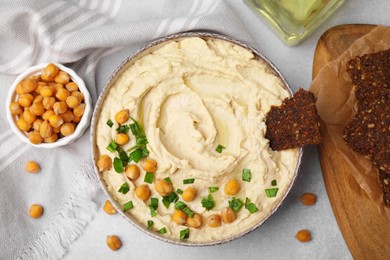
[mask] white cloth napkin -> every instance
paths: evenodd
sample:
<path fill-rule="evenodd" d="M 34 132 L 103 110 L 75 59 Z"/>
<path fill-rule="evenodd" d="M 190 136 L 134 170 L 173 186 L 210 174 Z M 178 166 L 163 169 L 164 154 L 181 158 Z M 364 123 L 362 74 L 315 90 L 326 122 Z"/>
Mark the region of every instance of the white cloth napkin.
<path fill-rule="evenodd" d="M 156 38 L 182 31 L 197 30 L 210 30 L 229 35 L 247 42 L 251 40 L 239 20 L 222 0 L 195 0 L 191 1 L 169 0 L 150 0 L 146 1 L 132 0 L 77 0 L 61 1 L 39 0 L 1 0 L 0 6 L 0 179 L 0 259 L 59 259 L 66 253 L 70 244 L 82 234 L 85 227 L 93 217 L 98 205 L 92 199 L 100 190 L 91 165 L 89 130 L 76 142 L 65 147 L 53 149 L 38 149 L 21 142 L 11 131 L 5 117 L 5 101 L 8 89 L 17 75 L 30 66 L 46 62 L 56 62 L 66 64 L 75 70 L 85 81 L 94 102 L 104 86 L 109 76 L 120 63 L 139 48 Z M 29 207 L 33 202 L 44 206 L 44 215 L 38 219 L 31 219 L 28 213 Z M 30 160 L 37 161 L 41 166 L 41 171 L 36 174 L 29 174 L 24 171 L 24 164 Z"/>

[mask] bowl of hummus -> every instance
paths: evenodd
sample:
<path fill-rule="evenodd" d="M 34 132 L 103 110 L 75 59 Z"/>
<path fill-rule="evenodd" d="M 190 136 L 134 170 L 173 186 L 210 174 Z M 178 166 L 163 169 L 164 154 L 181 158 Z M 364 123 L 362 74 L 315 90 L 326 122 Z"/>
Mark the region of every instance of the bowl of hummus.
<path fill-rule="evenodd" d="M 112 75 L 97 102 L 92 121 L 91 140 L 95 171 L 104 191 L 117 211 L 136 227 L 158 239 L 180 245 L 201 246 L 220 244 L 240 237 L 254 230 L 267 220 L 278 208 L 286 197 L 296 178 L 303 149 L 293 149 L 273 152 L 265 136 L 266 130 L 265 117 L 272 105 L 280 105 L 285 98 L 292 95 L 290 88 L 281 74 L 267 59 L 254 49 L 239 41 L 219 34 L 204 32 L 189 32 L 174 35 L 152 42 L 124 61 Z"/>

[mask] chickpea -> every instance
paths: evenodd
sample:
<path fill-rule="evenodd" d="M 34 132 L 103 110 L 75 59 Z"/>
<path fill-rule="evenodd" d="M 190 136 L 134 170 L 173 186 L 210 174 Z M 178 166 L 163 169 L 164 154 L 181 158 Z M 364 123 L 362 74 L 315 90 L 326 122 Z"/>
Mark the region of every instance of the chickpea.
<path fill-rule="evenodd" d="M 53 131 L 52 127 L 49 122 L 45 121 L 40 125 L 39 132 L 40 134 L 43 138 L 47 138 L 51 136 L 53 132 L 51 131 Z"/>
<path fill-rule="evenodd" d="M 239 192 L 240 188 L 240 186 L 237 180 L 233 178 L 226 183 L 225 188 L 225 193 L 229 195 L 235 195 Z"/>
<path fill-rule="evenodd" d="M 122 109 L 124 110 L 120 110 L 115 116 L 115 120 L 120 124 L 122 124 L 128 121 L 128 120 L 130 116 L 129 111 L 128 109 Z"/>
<path fill-rule="evenodd" d="M 25 94 L 24 89 L 23 91 L 23 87 L 21 83 L 17 84 L 16 88 L 16 92 L 18 95 Z"/>
<path fill-rule="evenodd" d="M 103 171 L 110 170 L 112 166 L 112 159 L 107 155 L 102 155 L 98 160 L 97 164 L 99 169 L 99 171 Z"/>
<path fill-rule="evenodd" d="M 44 97 L 42 101 L 43 107 L 48 110 L 48 109 L 52 109 L 54 104 L 56 101 L 57 100 L 53 97 Z"/>
<path fill-rule="evenodd" d="M 11 102 L 11 103 L 9 107 L 11 114 L 15 115 L 19 115 L 19 114 L 23 113 L 23 109 L 21 105 L 17 102 Z"/>
<path fill-rule="evenodd" d="M 74 91 L 70 94 L 73 96 L 75 96 L 79 98 L 79 99 L 81 103 L 84 99 L 84 96 L 81 92 L 77 91 Z"/>
<path fill-rule="evenodd" d="M 61 127 L 53 127 L 53 132 L 58 134 L 59 132 L 60 134 Z"/>
<path fill-rule="evenodd" d="M 17 121 L 17 125 L 20 130 L 25 131 L 29 131 L 31 127 L 31 124 L 27 122 L 27 121 L 22 118 L 19 118 Z"/>
<path fill-rule="evenodd" d="M 34 91 L 37 87 L 37 80 L 30 78 L 28 79 L 26 79 L 22 81 L 22 88 L 25 93 L 29 93 Z"/>
<path fill-rule="evenodd" d="M 30 207 L 29 212 L 30 216 L 35 219 L 36 219 L 42 216 L 43 212 L 43 207 L 37 204 L 32 204 Z"/>
<path fill-rule="evenodd" d="M 42 69 L 41 72 L 41 77 L 43 81 L 54 81 L 55 78 L 59 71 L 59 68 L 55 65 L 51 63 L 47 65 L 46 68 Z"/>
<path fill-rule="evenodd" d="M 44 114 L 45 112 L 45 108 L 43 106 L 42 102 L 34 102 L 29 109 L 30 112 L 37 116 L 40 116 Z"/>
<path fill-rule="evenodd" d="M 63 101 L 65 102 L 70 95 L 70 93 L 67 89 L 63 88 L 59 88 L 57 91 L 56 95 L 55 95 L 58 100 Z"/>
<path fill-rule="evenodd" d="M 175 208 L 174 214 L 173 212 L 172 218 L 175 223 L 179 225 L 182 225 L 186 222 L 187 216 L 183 211 L 176 209 Z"/>
<path fill-rule="evenodd" d="M 44 97 L 52 97 L 54 93 L 54 89 L 52 87 L 48 86 L 44 86 L 40 91 L 40 94 Z"/>
<path fill-rule="evenodd" d="M 42 119 L 48 121 L 51 116 L 56 114 L 55 113 L 53 110 L 46 110 L 46 112 L 42 115 Z"/>
<path fill-rule="evenodd" d="M 193 187 L 189 187 L 183 192 L 182 197 L 184 201 L 189 202 L 193 200 L 195 198 L 196 194 L 196 189 Z"/>
<path fill-rule="evenodd" d="M 222 219 L 225 223 L 229 223 L 233 222 L 236 218 L 236 214 L 230 207 L 226 207 L 222 209 L 221 213 Z"/>
<path fill-rule="evenodd" d="M 107 214 L 112 215 L 116 213 L 117 212 L 108 199 L 107 201 L 106 199 L 105 205 L 104 203 L 103 209 Z"/>
<path fill-rule="evenodd" d="M 116 143 L 119 145 L 123 145 L 128 143 L 129 142 L 129 138 L 127 134 L 122 133 L 118 133 L 114 136 L 116 137 L 114 138 Z"/>
<path fill-rule="evenodd" d="M 66 112 L 68 108 L 67 104 L 64 102 L 55 102 L 53 106 L 54 113 L 58 115 L 59 114 Z"/>
<path fill-rule="evenodd" d="M 67 136 L 73 134 L 75 130 L 75 125 L 72 123 L 64 123 L 61 127 L 61 133 L 63 136 Z"/>
<path fill-rule="evenodd" d="M 300 198 L 301 202 L 306 206 L 311 206 L 315 204 L 316 202 L 316 196 L 312 193 L 304 193 Z"/>
<path fill-rule="evenodd" d="M 166 196 L 167 195 L 173 191 L 173 185 L 167 181 L 165 180 L 157 180 L 154 185 L 155 190 L 162 196 Z"/>
<path fill-rule="evenodd" d="M 155 172 L 157 169 L 157 162 L 155 160 L 151 159 L 145 159 L 142 166 L 145 171 L 150 172 Z"/>
<path fill-rule="evenodd" d="M 194 214 L 193 218 L 189 217 L 186 219 L 186 224 L 191 227 L 196 228 L 197 228 L 201 227 L 202 223 L 202 217 L 198 214 Z"/>
<path fill-rule="evenodd" d="M 74 117 L 74 116 L 71 110 L 68 109 L 67 111 L 61 114 L 60 115 L 60 116 L 63 120 L 65 123 L 69 123 L 73 121 Z"/>
<path fill-rule="evenodd" d="M 126 175 L 129 179 L 134 180 L 138 179 L 140 175 L 140 170 L 137 165 L 133 164 L 131 164 L 126 166 L 125 171 Z"/>
<path fill-rule="evenodd" d="M 31 124 L 36 120 L 36 116 L 28 110 L 26 110 L 22 113 L 24 114 L 22 115 L 24 120 L 28 123 Z"/>
<path fill-rule="evenodd" d="M 214 214 L 207 217 L 207 225 L 210 227 L 217 227 L 221 226 L 221 216 L 217 214 Z"/>
<path fill-rule="evenodd" d="M 78 91 L 78 87 L 76 83 L 74 82 L 71 82 L 67 83 L 65 87 L 66 87 L 66 88 L 69 92 Z"/>
<path fill-rule="evenodd" d="M 81 121 L 81 117 L 78 117 L 74 116 L 74 119 L 72 121 L 75 123 L 79 123 Z"/>
<path fill-rule="evenodd" d="M 148 199 L 150 195 L 150 191 L 149 187 L 145 184 L 138 186 L 135 190 L 136 196 L 142 200 L 144 201 Z"/>
<path fill-rule="evenodd" d="M 59 71 L 57 75 L 54 80 L 57 83 L 63 84 L 63 85 L 67 84 L 70 80 L 70 76 L 65 72 L 63 71 Z"/>
<path fill-rule="evenodd" d="M 30 94 L 21 94 L 18 99 L 18 103 L 23 107 L 29 107 L 32 103 L 34 99 L 34 97 Z"/>
<path fill-rule="evenodd" d="M 38 131 L 32 131 L 28 133 L 28 138 L 30 142 L 34 144 L 38 144 L 42 143 L 43 139 Z"/>
<path fill-rule="evenodd" d="M 25 170 L 30 173 L 36 173 L 40 171 L 40 168 L 39 164 L 34 161 L 28 161 L 25 166 Z"/>
<path fill-rule="evenodd" d="M 107 236 L 106 241 L 106 242 L 108 246 L 111 250 L 116 251 L 121 248 L 122 244 L 121 240 L 117 236 L 113 235 L 111 236 Z"/>
<path fill-rule="evenodd" d="M 78 107 L 76 106 L 80 105 L 81 102 L 78 97 L 74 96 L 68 96 L 66 100 L 66 105 L 67 103 L 68 107 L 73 108 Z"/>
<path fill-rule="evenodd" d="M 49 143 L 53 143 L 57 141 L 58 139 L 58 134 L 53 132 L 51 136 L 46 138 L 44 138 L 44 142 Z"/>
<path fill-rule="evenodd" d="M 39 118 L 35 120 L 33 124 L 33 128 L 35 132 L 36 131 L 39 132 L 39 128 L 41 124 L 44 120 L 40 118 Z"/>
<path fill-rule="evenodd" d="M 74 116 L 79 117 L 80 117 L 84 114 L 85 108 L 86 105 L 83 103 L 81 103 L 81 104 L 73 109 Z"/>
<path fill-rule="evenodd" d="M 297 240 L 301 242 L 309 242 L 311 239 L 311 233 L 307 230 L 301 230 L 297 232 L 295 237 L 296 237 Z"/>
<path fill-rule="evenodd" d="M 64 88 L 65 87 L 61 84 L 56 83 L 58 84 L 54 84 L 52 85 L 54 92 L 55 95 L 59 90 Z"/>
<path fill-rule="evenodd" d="M 33 102 L 33 104 L 36 103 L 42 102 L 43 98 L 40 94 L 39 94 L 35 96 Z"/>

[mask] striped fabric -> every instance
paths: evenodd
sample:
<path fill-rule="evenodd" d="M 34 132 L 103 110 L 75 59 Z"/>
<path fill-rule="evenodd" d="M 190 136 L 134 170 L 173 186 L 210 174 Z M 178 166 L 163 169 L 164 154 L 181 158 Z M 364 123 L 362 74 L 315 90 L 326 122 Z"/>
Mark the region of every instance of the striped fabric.
<path fill-rule="evenodd" d="M 46 62 L 56 62 L 65 64 L 76 70 L 84 80 L 95 102 L 108 77 L 125 58 L 153 39 L 178 32 L 200 29 L 216 31 L 247 41 L 250 39 L 238 19 L 222 0 L 194 0 L 190 1 L 170 0 L 76 0 L 60 1 L 38 0 L 1 0 L 0 5 L 0 99 L 1 108 L 0 120 L 0 259 L 59 259 L 66 253 L 71 243 L 82 234 L 84 228 L 92 218 L 98 206 L 91 200 L 99 190 L 91 166 L 89 131 L 79 140 L 68 146 L 51 150 L 35 149 L 23 143 L 11 132 L 5 117 L 5 101 L 7 92 L 16 75 L 33 65 Z M 28 207 L 34 203 L 43 204 L 45 210 L 42 218 L 33 221 L 28 215 Z M 40 162 L 42 171 L 34 175 L 23 172 L 24 164 L 29 160 Z"/>

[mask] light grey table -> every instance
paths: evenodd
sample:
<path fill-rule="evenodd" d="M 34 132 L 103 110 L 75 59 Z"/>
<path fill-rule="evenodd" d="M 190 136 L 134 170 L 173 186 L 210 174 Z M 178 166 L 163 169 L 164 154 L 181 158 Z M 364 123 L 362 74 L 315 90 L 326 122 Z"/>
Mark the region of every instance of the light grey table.
<path fill-rule="evenodd" d="M 143 233 L 132 226 L 119 215 L 109 216 L 100 209 L 94 219 L 87 227 L 84 234 L 75 242 L 71 245 L 70 250 L 64 259 L 184 259 L 188 260 L 197 259 L 313 259 L 348 259 L 352 258 L 340 232 L 331 209 L 324 185 L 316 149 L 308 146 L 305 150 L 301 169 L 296 183 L 286 201 L 270 220 L 249 235 L 223 245 L 203 248 L 180 247 L 156 240 Z M 390 4 L 388 0 L 347 0 L 343 6 L 313 34 L 298 46 L 294 47 L 286 47 L 241 0 L 226 0 L 232 7 L 245 24 L 246 28 L 256 41 L 256 48 L 272 61 L 280 70 L 295 91 L 300 86 L 308 89 L 311 83 L 312 61 L 315 46 L 321 34 L 329 28 L 340 24 L 357 23 L 365 23 L 390 25 Z M 123 246 L 118 252 L 113 252 L 107 248 L 105 241 L 106 235 L 117 234 L 123 242 Z M 305 192 L 312 192 L 318 195 L 318 201 L 313 207 L 305 207 L 299 201 L 299 196 Z M 311 230 L 313 240 L 308 243 L 300 243 L 294 237 L 295 233 L 302 228 Z M 106 200 L 101 191 L 96 200 L 100 206 Z"/>

